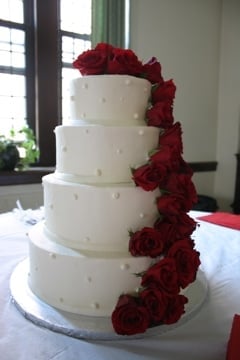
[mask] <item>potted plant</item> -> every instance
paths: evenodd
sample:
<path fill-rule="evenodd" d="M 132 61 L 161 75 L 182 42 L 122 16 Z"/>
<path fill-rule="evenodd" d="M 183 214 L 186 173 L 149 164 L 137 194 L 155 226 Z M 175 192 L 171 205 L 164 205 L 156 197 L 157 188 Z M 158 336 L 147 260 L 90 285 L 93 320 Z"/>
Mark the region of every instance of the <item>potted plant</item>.
<path fill-rule="evenodd" d="M 0 135 L 0 171 L 4 171 L 23 170 L 25 169 L 38 160 L 39 156 L 39 150 L 36 144 L 36 139 L 32 130 L 28 126 L 24 126 L 23 128 L 16 132 L 13 128 L 10 132 L 9 136 Z"/>

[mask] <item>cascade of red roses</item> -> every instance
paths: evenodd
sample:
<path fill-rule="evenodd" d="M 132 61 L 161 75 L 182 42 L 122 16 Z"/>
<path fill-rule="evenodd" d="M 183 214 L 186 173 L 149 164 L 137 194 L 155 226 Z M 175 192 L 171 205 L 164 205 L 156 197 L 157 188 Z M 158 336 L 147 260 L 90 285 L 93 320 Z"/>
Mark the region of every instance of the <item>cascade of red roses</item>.
<path fill-rule="evenodd" d="M 172 80 L 164 81 L 161 72 L 161 65 L 154 57 L 144 65 L 130 49 L 120 49 L 104 43 L 100 43 L 92 50 L 86 51 L 77 58 L 73 64 L 83 75 L 98 74 L 125 74 L 144 78 L 151 82 L 152 86 L 151 100 L 146 115 L 147 126 L 157 126 L 160 130 L 159 143 L 157 149 L 153 149 L 147 162 L 136 169 L 132 169 L 132 177 L 136 185 L 147 191 L 160 190 L 160 196 L 155 200 L 159 215 L 152 227 L 145 227 L 135 232 L 130 231 L 129 250 L 132 256 L 150 256 L 153 260 L 153 265 L 136 276 L 141 276 L 141 286 L 138 292 L 120 295 L 118 302 L 112 314 L 112 324 L 117 334 L 130 335 L 145 332 L 147 328 L 162 324 L 171 324 L 177 322 L 185 311 L 184 307 L 188 300 L 180 291 L 185 288 L 196 279 L 197 270 L 200 264 L 199 252 L 195 250 L 191 235 L 196 227 L 195 221 L 187 215 L 197 200 L 197 195 L 192 179 L 192 170 L 183 158 L 182 130 L 179 122 L 174 123 L 173 104 L 176 88 Z"/>

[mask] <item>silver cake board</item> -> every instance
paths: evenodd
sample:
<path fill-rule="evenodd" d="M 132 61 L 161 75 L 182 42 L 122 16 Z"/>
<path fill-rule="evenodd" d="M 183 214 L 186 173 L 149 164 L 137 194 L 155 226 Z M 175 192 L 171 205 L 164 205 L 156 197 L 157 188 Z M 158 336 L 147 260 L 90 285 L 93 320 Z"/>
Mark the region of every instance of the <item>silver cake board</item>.
<path fill-rule="evenodd" d="M 195 315 L 199 312 L 207 297 L 208 291 L 207 281 L 203 273 L 199 270 L 196 281 L 185 290 L 184 295 L 188 297 L 188 302 L 185 308 L 185 313 L 177 323 L 170 325 L 162 325 L 150 328 L 145 333 L 129 336 L 119 335 L 114 332 L 111 322 L 111 318 L 107 317 L 96 317 L 79 315 L 59 310 L 47 304 L 39 299 L 31 290 L 28 285 L 29 261 L 30 260 L 26 259 L 17 265 L 11 276 L 10 283 L 10 287 L 12 299 L 17 308 L 23 315 L 26 319 L 31 321 L 36 325 L 43 327 L 55 332 L 64 334 L 71 337 L 88 340 L 120 340 L 144 338 L 159 335 L 180 326 L 191 319 Z"/>

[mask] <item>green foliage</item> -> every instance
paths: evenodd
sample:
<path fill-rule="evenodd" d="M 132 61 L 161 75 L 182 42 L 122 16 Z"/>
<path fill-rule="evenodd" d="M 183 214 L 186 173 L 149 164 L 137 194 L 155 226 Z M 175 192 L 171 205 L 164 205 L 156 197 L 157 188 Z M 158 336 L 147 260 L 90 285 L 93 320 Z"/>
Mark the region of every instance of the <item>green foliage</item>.
<path fill-rule="evenodd" d="M 8 138 L 4 135 L 0 135 L 0 170 L 12 170 L 17 169 L 22 170 L 26 169 L 30 165 L 36 163 L 39 157 L 39 150 L 36 144 L 36 138 L 31 128 L 24 126 L 20 131 L 16 131 L 12 128 Z M 21 138 L 21 140 L 18 139 Z"/>

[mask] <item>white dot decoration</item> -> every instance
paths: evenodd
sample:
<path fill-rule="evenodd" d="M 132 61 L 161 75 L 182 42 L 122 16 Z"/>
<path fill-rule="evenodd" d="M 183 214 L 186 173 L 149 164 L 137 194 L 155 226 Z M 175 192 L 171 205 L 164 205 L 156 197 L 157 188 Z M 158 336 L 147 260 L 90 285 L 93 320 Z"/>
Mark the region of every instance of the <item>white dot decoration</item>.
<path fill-rule="evenodd" d="M 52 253 L 49 253 L 50 258 L 55 259 L 56 259 L 56 254 Z"/>
<path fill-rule="evenodd" d="M 139 214 L 140 218 L 144 218 L 145 216 L 145 214 L 143 213 L 141 213 Z"/>
<path fill-rule="evenodd" d="M 130 265 L 126 263 L 122 264 L 120 266 L 121 271 L 122 270 L 128 270 L 130 267 Z"/>
<path fill-rule="evenodd" d="M 94 301 L 91 305 L 91 307 L 95 309 L 99 309 L 100 307 L 99 303 L 95 302 Z"/>
<path fill-rule="evenodd" d="M 112 196 L 113 199 L 119 199 L 120 195 L 120 193 L 113 193 Z"/>
<path fill-rule="evenodd" d="M 82 85 L 82 89 L 88 89 L 88 85 L 89 84 L 85 83 Z"/>
<path fill-rule="evenodd" d="M 138 113 L 134 113 L 134 117 L 133 115 L 134 119 L 138 119 L 139 118 L 139 114 Z"/>
<path fill-rule="evenodd" d="M 100 102 L 103 103 L 107 102 L 106 101 L 106 98 L 102 97 L 101 99 L 100 97 Z"/>
<path fill-rule="evenodd" d="M 89 283 L 93 281 L 92 280 L 91 276 L 87 276 L 85 279 L 85 281 Z"/>
<path fill-rule="evenodd" d="M 81 115 L 82 118 L 85 118 L 86 117 L 86 113 L 83 112 Z"/>
<path fill-rule="evenodd" d="M 78 200 L 78 194 L 75 193 L 74 195 L 74 199 L 77 200 Z"/>
<path fill-rule="evenodd" d="M 140 136 L 144 135 L 144 130 L 142 129 L 141 130 L 140 129 L 138 133 Z"/>
<path fill-rule="evenodd" d="M 122 95 L 119 100 L 120 100 L 121 103 L 123 103 L 125 99 L 124 98 Z"/>
<path fill-rule="evenodd" d="M 146 87 L 144 87 L 144 91 L 145 93 L 148 92 L 148 88 Z"/>

